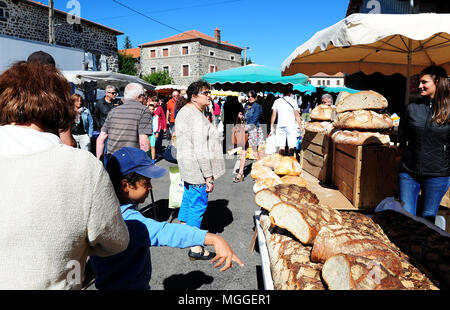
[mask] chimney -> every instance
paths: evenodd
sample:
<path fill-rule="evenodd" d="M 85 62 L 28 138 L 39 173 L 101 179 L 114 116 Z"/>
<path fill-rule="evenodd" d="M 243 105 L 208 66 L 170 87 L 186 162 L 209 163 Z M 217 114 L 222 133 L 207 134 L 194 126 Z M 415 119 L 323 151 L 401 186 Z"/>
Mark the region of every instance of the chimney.
<path fill-rule="evenodd" d="M 216 27 L 215 32 L 215 39 L 217 43 L 221 43 L 221 32 L 218 27 L 217 29 Z"/>

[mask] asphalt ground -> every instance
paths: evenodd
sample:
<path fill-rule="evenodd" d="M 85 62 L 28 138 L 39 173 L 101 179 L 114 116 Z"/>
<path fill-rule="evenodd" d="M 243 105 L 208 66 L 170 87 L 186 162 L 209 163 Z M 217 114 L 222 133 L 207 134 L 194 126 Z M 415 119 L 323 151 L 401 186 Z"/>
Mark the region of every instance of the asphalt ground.
<path fill-rule="evenodd" d="M 151 247 L 151 256 L 153 269 L 150 284 L 152 290 L 252 290 L 263 289 L 261 266 L 261 261 L 257 246 L 254 252 L 250 253 L 251 243 L 255 228 L 254 219 L 255 211 L 261 209 L 254 203 L 253 182 L 249 173 L 242 183 L 233 183 L 232 179 L 235 175 L 232 171 L 236 161 L 234 157 L 225 160 L 226 166 L 226 173 L 215 181 L 215 187 L 213 192 L 209 194 L 207 210 L 203 218 L 202 228 L 222 236 L 229 243 L 233 250 L 244 263 L 243 268 L 236 264 L 231 268 L 223 272 L 216 269 L 210 261 L 190 261 L 188 255 L 188 249 L 182 249 L 166 247 Z M 168 174 L 162 178 L 152 180 L 154 201 L 155 200 L 157 220 L 179 223 L 177 217 L 178 209 L 168 209 L 168 203 L 170 180 Z M 144 203 L 143 215 L 154 218 L 153 209 L 147 207 L 152 202 L 150 196 Z M 167 168 L 177 165 L 161 160 L 157 164 L 162 167 Z M 246 161 L 246 171 L 248 174 L 253 161 Z M 214 250 L 211 245 L 208 250 Z"/>
<path fill-rule="evenodd" d="M 252 254 L 250 250 L 255 229 L 254 214 L 259 208 L 254 202 L 253 181 L 250 175 L 252 160 L 247 160 L 244 172 L 246 176 L 243 182 L 233 184 L 233 168 L 239 158 L 225 154 L 226 173 L 216 180 L 214 191 L 209 194 L 207 210 L 203 218 L 202 228 L 222 236 L 229 243 L 233 250 L 244 264 L 243 268 L 234 262 L 232 268 L 222 272 L 209 261 L 190 261 L 188 255 L 189 248 L 184 249 L 167 247 L 151 247 L 152 273 L 150 284 L 151 290 L 264 290 L 262 275 L 261 260 L 257 243 Z M 174 223 L 179 223 L 177 218 L 178 209 L 168 209 L 170 179 L 169 173 L 158 179 L 152 179 L 153 194 L 154 204 L 150 195 L 138 208 L 146 217 L 155 218 L 156 212 L 156 220 Z M 176 165 L 163 159 L 157 162 L 158 166 L 168 169 Z M 97 290 L 92 283 L 86 290 Z M 214 251 L 213 246 L 207 246 L 208 250 Z M 167 140 L 163 140 L 163 146 L 167 146 Z"/>

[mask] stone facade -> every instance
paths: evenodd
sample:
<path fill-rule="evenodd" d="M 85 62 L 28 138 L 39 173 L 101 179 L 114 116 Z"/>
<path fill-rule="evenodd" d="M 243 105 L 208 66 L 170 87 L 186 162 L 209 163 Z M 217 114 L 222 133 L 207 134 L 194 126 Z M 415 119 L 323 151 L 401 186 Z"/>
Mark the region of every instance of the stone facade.
<path fill-rule="evenodd" d="M 241 66 L 241 54 L 239 49 L 232 49 L 227 46 L 204 40 L 192 40 L 194 41 L 178 42 L 157 45 L 153 46 L 142 46 L 141 53 L 141 61 L 142 75 L 146 75 L 150 74 L 154 71 L 161 71 L 168 70 L 170 75 L 174 79 L 174 84 L 187 86 L 191 83 L 199 79 L 204 75 L 213 71 L 219 71 Z M 163 49 L 167 49 L 167 56 L 163 55 Z M 182 53 L 187 47 L 187 54 Z M 152 58 L 152 50 L 156 55 Z M 183 76 L 186 72 L 189 76 Z"/>
<path fill-rule="evenodd" d="M 102 54 L 106 57 L 107 70 L 117 72 L 118 68 L 117 43 L 117 35 L 123 34 L 116 30 L 82 19 L 79 24 L 75 23 L 70 25 L 67 20 L 67 14 L 61 11 L 55 10 L 55 36 L 56 44 L 58 45 L 82 49 L 87 53 L 92 53 L 99 61 Z M 25 39 L 44 42 L 48 42 L 48 6 L 31 1 L 5 0 L 0 0 L 0 34 Z"/>

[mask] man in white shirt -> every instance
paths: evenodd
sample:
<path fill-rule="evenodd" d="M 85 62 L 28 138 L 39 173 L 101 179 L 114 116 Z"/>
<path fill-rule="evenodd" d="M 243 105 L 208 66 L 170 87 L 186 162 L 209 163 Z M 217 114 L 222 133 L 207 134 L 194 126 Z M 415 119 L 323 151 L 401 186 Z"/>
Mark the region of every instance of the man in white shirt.
<path fill-rule="evenodd" d="M 299 111 L 300 110 L 296 101 L 290 97 L 290 91 L 282 97 L 276 100 L 275 101 L 272 107 L 273 112 L 272 113 L 270 124 L 271 127 L 270 134 L 276 133 L 277 141 L 277 146 L 281 155 L 286 155 L 290 156 L 294 155 L 294 148 L 297 142 L 298 132 L 298 128 L 302 131 L 302 125 Z M 289 150 L 287 155 L 285 153 L 286 139 Z M 277 127 L 275 132 L 274 123 L 278 115 Z"/>

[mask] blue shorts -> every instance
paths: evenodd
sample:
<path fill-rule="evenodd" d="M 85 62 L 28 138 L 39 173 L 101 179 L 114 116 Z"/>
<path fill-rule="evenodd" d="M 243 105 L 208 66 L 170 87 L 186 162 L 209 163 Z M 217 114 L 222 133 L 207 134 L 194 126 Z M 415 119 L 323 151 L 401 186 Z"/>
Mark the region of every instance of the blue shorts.
<path fill-rule="evenodd" d="M 153 134 L 149 136 L 150 146 L 151 147 L 155 147 L 156 141 L 155 134 Z"/>
<path fill-rule="evenodd" d="M 178 220 L 185 223 L 190 226 L 200 228 L 202 222 L 203 216 L 206 210 L 208 202 L 208 194 L 206 191 L 206 184 L 196 185 L 191 184 L 184 182 L 184 191 L 182 201 L 179 212 L 178 216 Z"/>

